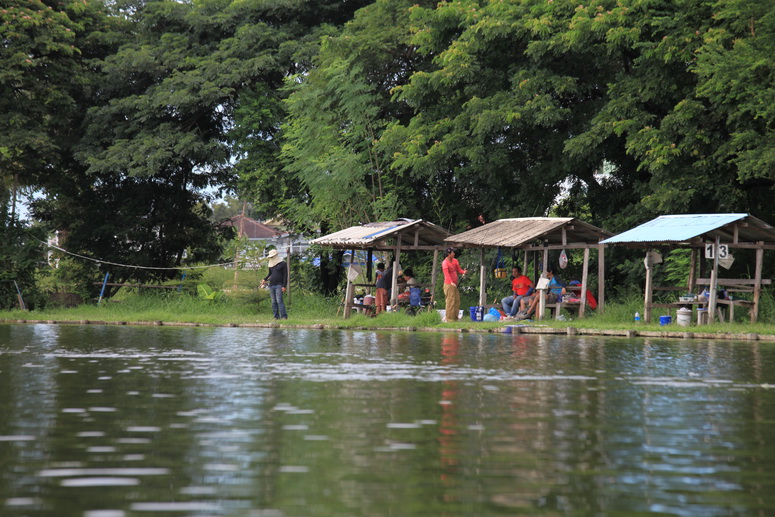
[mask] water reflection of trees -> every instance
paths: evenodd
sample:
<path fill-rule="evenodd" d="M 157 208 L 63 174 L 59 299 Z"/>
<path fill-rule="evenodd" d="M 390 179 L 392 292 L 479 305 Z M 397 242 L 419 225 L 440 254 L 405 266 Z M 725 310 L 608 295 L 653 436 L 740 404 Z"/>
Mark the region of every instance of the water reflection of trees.
<path fill-rule="evenodd" d="M 103 327 L 0 326 L 0 344 L 14 342 L 14 352 L 0 353 L 1 436 L 35 433 L 30 443 L 5 447 L 2 460 L 19 474 L 0 483 L 0 497 L 31 493 L 44 500 L 68 496 L 54 481 L 35 478 L 39 466 L 69 462 L 117 464 L 134 453 L 137 464 L 169 467 L 170 473 L 162 483 L 143 479 L 143 497 L 214 498 L 244 508 L 274 508 L 293 514 L 371 515 L 394 513 L 444 515 L 539 512 L 544 515 L 646 511 L 653 506 L 669 507 L 687 496 L 708 515 L 724 506 L 709 493 L 759 494 L 770 475 L 758 466 L 775 460 L 770 419 L 773 397 L 760 385 L 774 382 L 775 351 L 759 343 L 510 335 L 243 329 L 123 329 Z M 103 430 L 104 442 L 116 445 L 116 454 L 88 455 L 79 431 Z M 117 441 L 129 437 L 127 427 L 150 424 L 159 428 L 146 444 Z M 740 497 L 738 515 L 759 504 Z M 96 405 L 116 407 L 115 414 L 88 411 Z M 86 394 L 87 389 L 100 385 L 102 393 Z M 82 406 L 83 414 L 63 411 Z"/>

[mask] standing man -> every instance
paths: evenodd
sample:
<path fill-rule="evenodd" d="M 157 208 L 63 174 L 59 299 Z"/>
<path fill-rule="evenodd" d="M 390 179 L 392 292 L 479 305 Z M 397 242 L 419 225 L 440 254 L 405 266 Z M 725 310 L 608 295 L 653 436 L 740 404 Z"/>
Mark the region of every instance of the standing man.
<path fill-rule="evenodd" d="M 287 264 L 279 257 L 276 249 L 271 249 L 267 255 L 269 270 L 267 276 L 260 282 L 263 288 L 269 282 L 270 297 L 272 304 L 274 319 L 288 319 L 286 310 L 283 299 L 283 294 L 286 290 L 288 275 Z"/>
<path fill-rule="evenodd" d="M 523 275 L 520 267 L 514 266 L 512 269 L 512 281 L 511 285 L 513 294 L 502 299 L 502 307 L 507 316 L 514 317 L 519 310 L 520 305 L 520 301 L 524 296 L 528 295 L 533 285 L 533 283 L 527 276 Z"/>
<path fill-rule="evenodd" d="M 443 288 L 446 301 L 445 316 L 445 322 L 453 322 L 458 320 L 460 301 L 458 286 L 459 281 L 458 274 L 465 275 L 467 271 L 461 268 L 458 261 L 455 257 L 455 249 L 450 247 L 446 249 L 446 257 L 442 264 L 442 269 L 444 277 L 444 284 Z"/>

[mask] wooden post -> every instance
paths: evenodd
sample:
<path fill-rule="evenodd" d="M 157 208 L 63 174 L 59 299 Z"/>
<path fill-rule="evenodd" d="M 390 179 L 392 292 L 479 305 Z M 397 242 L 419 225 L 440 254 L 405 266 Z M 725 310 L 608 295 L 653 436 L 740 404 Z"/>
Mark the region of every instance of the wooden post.
<path fill-rule="evenodd" d="M 605 245 L 599 243 L 598 248 L 598 283 L 597 312 L 601 314 L 604 310 L 605 304 Z"/>
<path fill-rule="evenodd" d="M 537 320 L 542 320 L 544 316 L 546 309 L 546 289 L 542 289 L 538 291 L 539 299 L 539 303 L 536 311 L 537 315 Z"/>
<path fill-rule="evenodd" d="M 539 274 L 538 264 L 537 251 L 533 251 L 532 255 L 533 259 L 533 279 L 536 284 L 539 278 Z"/>
<path fill-rule="evenodd" d="M 696 282 L 696 272 L 697 260 L 698 248 L 691 248 L 690 268 L 688 282 L 688 293 L 694 293 L 695 286 Z"/>
<path fill-rule="evenodd" d="M 717 302 L 717 297 L 718 265 L 718 254 L 720 242 L 720 237 L 716 237 L 713 264 L 713 268 L 711 272 L 708 309 L 708 322 L 713 323 L 715 319 L 715 314 Z"/>
<path fill-rule="evenodd" d="M 539 320 L 543 319 L 546 308 L 546 297 L 547 289 L 543 289 L 538 291 L 539 297 L 539 302 L 537 310 L 537 319 Z M 543 255 L 543 262 L 542 275 L 547 272 L 548 264 L 548 248 L 544 248 Z"/>
<path fill-rule="evenodd" d="M 348 274 L 347 286 L 346 288 L 344 304 L 344 318 L 347 319 L 351 316 L 352 307 L 354 295 L 354 286 L 350 279 Z"/>
<path fill-rule="evenodd" d="M 373 249 L 369 248 L 367 254 L 367 271 L 366 275 L 368 283 L 372 283 L 373 273 Z"/>
<path fill-rule="evenodd" d="M 391 286 L 391 293 L 390 304 L 393 309 L 397 308 L 398 293 L 397 290 L 397 281 L 398 271 L 400 267 L 401 239 L 401 234 L 397 234 L 396 241 L 395 255 L 393 264 L 393 268 Z"/>
<path fill-rule="evenodd" d="M 480 247 L 480 290 L 479 301 L 478 305 L 484 307 L 486 304 L 486 296 L 487 274 L 487 270 L 484 258 L 484 247 Z"/>
<path fill-rule="evenodd" d="M 590 252 L 589 248 L 585 248 L 584 251 L 583 261 L 582 278 L 580 302 L 579 313 L 579 318 L 583 318 L 585 313 L 585 308 L 587 299 L 588 271 L 589 260 Z"/>
<path fill-rule="evenodd" d="M 653 280 L 651 263 L 650 265 L 647 260 L 646 265 L 646 280 L 644 302 L 644 310 L 643 321 L 646 323 L 650 323 L 651 315 L 651 308 L 653 296 L 653 288 L 652 284 Z M 647 258 L 648 256 L 648 252 L 651 250 L 647 250 Z"/>
<path fill-rule="evenodd" d="M 756 251 L 755 278 L 753 297 L 753 306 L 751 310 L 750 317 L 751 324 L 757 322 L 761 290 L 762 278 L 762 270 L 764 249 L 760 246 Z M 763 246 L 764 243 L 760 241 L 756 244 Z"/>
<path fill-rule="evenodd" d="M 439 249 L 437 247 L 434 251 L 432 268 L 431 279 L 431 288 L 430 307 L 433 309 L 435 301 L 435 296 L 436 282 L 438 262 Z"/>

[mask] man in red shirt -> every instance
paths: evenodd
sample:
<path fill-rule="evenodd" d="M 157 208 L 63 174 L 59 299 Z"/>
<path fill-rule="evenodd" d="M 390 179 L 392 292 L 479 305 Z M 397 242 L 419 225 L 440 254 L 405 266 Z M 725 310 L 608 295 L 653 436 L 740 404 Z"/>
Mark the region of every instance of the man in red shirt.
<path fill-rule="evenodd" d="M 523 275 L 520 267 L 514 266 L 512 269 L 512 281 L 511 285 L 513 294 L 502 299 L 502 307 L 507 316 L 515 316 L 519 310 L 520 301 L 524 296 L 528 295 L 533 285 L 533 283 L 527 276 Z"/>
<path fill-rule="evenodd" d="M 446 251 L 446 257 L 442 263 L 442 269 L 444 277 L 444 284 L 443 288 L 446 301 L 446 308 L 445 313 L 446 317 L 444 321 L 449 322 L 453 322 L 458 320 L 460 301 L 458 286 L 459 281 L 458 274 L 466 275 L 467 271 L 462 269 L 458 261 L 455 257 L 455 249 L 450 247 Z"/>

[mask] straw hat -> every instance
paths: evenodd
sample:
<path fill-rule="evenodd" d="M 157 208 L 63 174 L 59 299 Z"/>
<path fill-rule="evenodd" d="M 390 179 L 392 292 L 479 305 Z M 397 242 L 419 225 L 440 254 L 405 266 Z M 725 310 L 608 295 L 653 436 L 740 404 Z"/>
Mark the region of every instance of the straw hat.
<path fill-rule="evenodd" d="M 273 249 L 268 252 L 267 256 L 268 260 L 268 265 L 270 268 L 273 267 L 283 260 L 278 256 L 278 253 L 276 249 Z"/>

